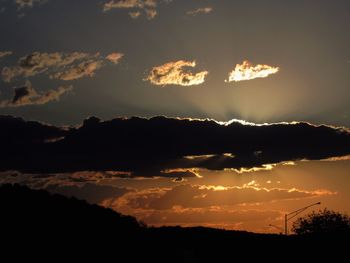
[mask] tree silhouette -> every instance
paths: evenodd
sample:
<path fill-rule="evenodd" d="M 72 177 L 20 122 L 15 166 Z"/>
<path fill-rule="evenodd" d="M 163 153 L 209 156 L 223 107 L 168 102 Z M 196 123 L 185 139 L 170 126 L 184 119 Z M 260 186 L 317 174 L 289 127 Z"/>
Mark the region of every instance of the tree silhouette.
<path fill-rule="evenodd" d="M 298 235 L 313 234 L 350 234 L 350 218 L 348 215 L 333 211 L 326 208 L 317 212 L 313 211 L 312 213 L 305 216 L 297 219 L 293 224 L 292 231 Z"/>

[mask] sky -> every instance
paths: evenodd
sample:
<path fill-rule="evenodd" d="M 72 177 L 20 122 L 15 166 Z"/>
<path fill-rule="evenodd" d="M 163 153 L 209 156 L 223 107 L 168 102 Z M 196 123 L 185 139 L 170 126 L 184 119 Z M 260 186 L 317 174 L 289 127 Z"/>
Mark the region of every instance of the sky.
<path fill-rule="evenodd" d="M 201 225 L 261 232 L 277 232 L 281 230 L 268 225 L 283 226 L 283 214 L 315 202 L 322 201 L 321 206 L 349 213 L 350 159 L 349 129 L 350 125 L 350 31 L 350 2 L 346 0 L 234 0 L 0 0 L 0 120 L 5 151 L 0 154 L 7 161 L 0 165 L 0 183 L 16 182 L 86 199 L 134 216 L 152 225 Z"/>

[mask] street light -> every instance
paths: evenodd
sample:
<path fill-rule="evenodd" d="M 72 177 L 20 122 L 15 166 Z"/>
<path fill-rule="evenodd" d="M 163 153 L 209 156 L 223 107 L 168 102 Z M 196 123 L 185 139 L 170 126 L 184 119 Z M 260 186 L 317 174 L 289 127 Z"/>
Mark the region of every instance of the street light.
<path fill-rule="evenodd" d="M 316 205 L 320 205 L 321 203 L 322 202 L 318 202 L 313 204 L 312 204 L 308 206 L 304 207 L 294 211 L 287 214 L 285 214 L 285 235 L 288 235 L 288 227 L 287 225 L 289 220 L 293 218 L 307 209 L 311 207 Z"/>

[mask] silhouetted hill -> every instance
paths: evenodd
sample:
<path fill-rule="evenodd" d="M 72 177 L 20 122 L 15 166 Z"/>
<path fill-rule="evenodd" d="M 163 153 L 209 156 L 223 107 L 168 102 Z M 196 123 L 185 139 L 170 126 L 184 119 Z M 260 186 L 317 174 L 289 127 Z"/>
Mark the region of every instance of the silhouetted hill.
<path fill-rule="evenodd" d="M 289 258 L 307 258 L 316 259 L 330 256 L 334 259 L 339 258 L 347 253 L 348 235 L 340 236 L 315 237 L 307 236 L 302 237 L 267 234 L 258 234 L 241 231 L 230 231 L 201 227 L 186 228 L 180 227 L 146 227 L 130 216 L 124 216 L 112 210 L 95 205 L 91 205 L 84 201 L 49 193 L 43 190 L 32 190 L 24 186 L 14 185 L 0 185 L 1 237 L 4 244 L 2 250 L 5 254 L 10 253 L 13 258 L 25 256 L 37 259 L 45 259 L 46 253 L 50 253 L 51 257 L 58 257 L 63 259 L 69 257 L 89 258 L 96 255 L 100 259 L 114 257 L 116 262 L 126 262 L 125 258 L 132 261 L 139 260 L 150 262 L 201 262 L 205 261 L 220 262 L 226 261 L 235 262 L 240 258 L 279 261 L 281 253 Z"/>
<path fill-rule="evenodd" d="M 34 227 L 39 227 L 46 224 L 53 225 L 59 229 L 63 227 L 77 231 L 82 232 L 88 229 L 92 230 L 107 229 L 111 231 L 126 233 L 135 232 L 140 229 L 140 225 L 134 217 L 122 215 L 112 210 L 96 205 L 89 204 L 85 201 L 79 200 L 73 197 L 71 198 L 56 194 L 51 194 L 44 190 L 32 190 L 27 187 L 18 185 L 2 185 L 0 192 L 1 206 L 3 213 L 2 220 L 9 225 L 18 223 L 17 228 L 23 228 L 22 231 L 29 231 L 29 226 Z M 57 229 L 52 228 L 52 232 L 57 231 Z"/>

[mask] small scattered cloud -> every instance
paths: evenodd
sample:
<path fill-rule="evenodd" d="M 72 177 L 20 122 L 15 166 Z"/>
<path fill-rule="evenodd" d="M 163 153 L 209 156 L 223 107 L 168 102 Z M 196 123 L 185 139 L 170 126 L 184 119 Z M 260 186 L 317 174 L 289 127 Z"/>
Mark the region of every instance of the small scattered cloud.
<path fill-rule="evenodd" d="M 195 85 L 199 85 L 205 82 L 205 78 L 210 73 L 207 71 L 203 71 L 195 73 L 192 73 L 188 71 L 184 71 L 184 68 L 188 67 L 192 68 L 196 67 L 196 61 L 188 61 L 180 60 L 173 62 L 169 62 L 160 66 L 153 67 L 148 76 L 145 80 L 150 82 L 155 85 L 161 86 L 170 85 L 191 86 Z"/>
<path fill-rule="evenodd" d="M 137 11 L 133 12 L 129 12 L 129 16 L 134 19 L 136 19 L 140 17 L 141 13 L 140 11 Z"/>
<path fill-rule="evenodd" d="M 116 52 L 103 56 L 99 53 L 93 53 L 73 52 L 69 53 L 59 52 L 48 53 L 44 52 L 34 52 L 18 59 L 16 65 L 2 67 L 1 76 L 3 81 L 9 83 L 22 79 L 26 80 L 26 85 L 14 89 L 14 94 L 12 99 L 7 99 L 0 101 L 0 107 L 16 107 L 30 105 L 40 105 L 45 104 L 54 100 L 58 100 L 64 94 L 72 90 L 72 86 L 61 86 L 56 89 L 41 91 L 34 89 L 28 79 L 37 75 L 43 74 L 48 75 L 50 79 L 54 79 L 64 81 L 71 81 L 87 77 L 93 77 L 99 69 L 105 66 L 119 63 L 124 54 Z M 12 54 L 12 51 L 4 51 L 0 53 L 0 58 Z"/>
<path fill-rule="evenodd" d="M 0 51 L 0 58 L 2 58 L 13 54 L 13 52 L 11 51 Z"/>
<path fill-rule="evenodd" d="M 61 52 L 47 53 L 34 52 L 30 54 L 20 58 L 16 66 L 4 67 L 1 73 L 3 81 L 10 82 L 14 79 L 21 77 L 25 77 L 26 78 L 46 73 L 50 74 L 50 78 L 65 80 L 73 80 L 88 76 L 93 76 L 97 70 L 106 65 L 106 60 L 117 64 L 124 54 L 118 53 L 112 53 L 104 57 L 97 53 L 94 54 L 78 52 L 65 53 Z"/>
<path fill-rule="evenodd" d="M 48 0 L 14 0 L 15 4 L 17 5 L 18 9 L 28 8 L 32 8 L 33 6 L 37 4 L 40 5 L 48 2 Z"/>
<path fill-rule="evenodd" d="M 211 7 L 201 7 L 203 8 L 199 8 L 192 10 L 189 11 L 185 14 L 195 16 L 201 14 L 208 14 L 212 12 L 213 10 L 213 8 Z"/>
<path fill-rule="evenodd" d="M 87 53 L 74 52 L 72 53 L 63 53 L 59 52 L 51 53 L 46 53 L 34 52 L 30 54 L 20 58 L 16 66 L 10 67 L 4 67 L 1 72 L 3 80 L 6 82 L 11 82 L 13 78 L 22 77 L 29 77 L 44 73 L 51 69 L 60 69 L 72 64 L 77 61 L 80 61 L 87 58 L 91 56 Z"/>
<path fill-rule="evenodd" d="M 111 0 L 103 4 L 103 12 L 107 12 L 113 9 L 130 9 L 134 11 L 129 12 L 130 17 L 134 19 L 135 19 L 141 16 L 141 11 L 143 11 L 148 19 L 152 19 L 158 14 L 157 9 L 159 3 L 166 2 L 171 2 L 168 0 Z"/>
<path fill-rule="evenodd" d="M 96 71 L 100 69 L 103 65 L 103 61 L 98 61 L 88 60 L 90 61 L 85 61 L 80 63 L 80 64 L 70 67 L 68 70 L 51 75 L 50 78 L 63 80 L 67 81 L 79 79 L 85 77 L 92 77 L 94 76 Z"/>
<path fill-rule="evenodd" d="M 246 80 L 250 80 L 258 78 L 265 78 L 272 74 L 276 74 L 279 70 L 279 67 L 275 67 L 267 65 L 258 64 L 254 66 L 248 61 L 243 61 L 242 65 L 238 63 L 233 71 L 229 73 L 229 79 L 224 81 L 229 82 L 237 82 Z"/>
<path fill-rule="evenodd" d="M 155 7 L 156 5 L 156 0 L 147 1 L 139 0 L 113 0 L 106 2 L 103 7 L 104 12 L 105 11 L 109 11 L 113 9 L 119 9 L 126 8 L 124 9 L 135 8 L 144 8 L 145 6 L 149 7 L 150 6 Z"/>
<path fill-rule="evenodd" d="M 124 55 L 125 54 L 115 52 L 108 54 L 106 57 L 106 59 L 115 64 L 118 64 L 120 60 Z"/>
<path fill-rule="evenodd" d="M 152 19 L 156 17 L 158 13 L 157 10 L 153 9 L 145 9 L 145 12 L 147 19 L 151 20 Z"/>
<path fill-rule="evenodd" d="M 72 86 L 61 86 L 57 89 L 53 89 L 43 92 L 39 92 L 34 89 L 29 81 L 27 81 L 25 86 L 14 88 L 14 94 L 12 100 L 5 100 L 0 103 L 0 108 L 11 107 L 16 107 L 30 105 L 41 105 L 55 100 L 59 100 L 62 95 L 72 90 Z"/>

